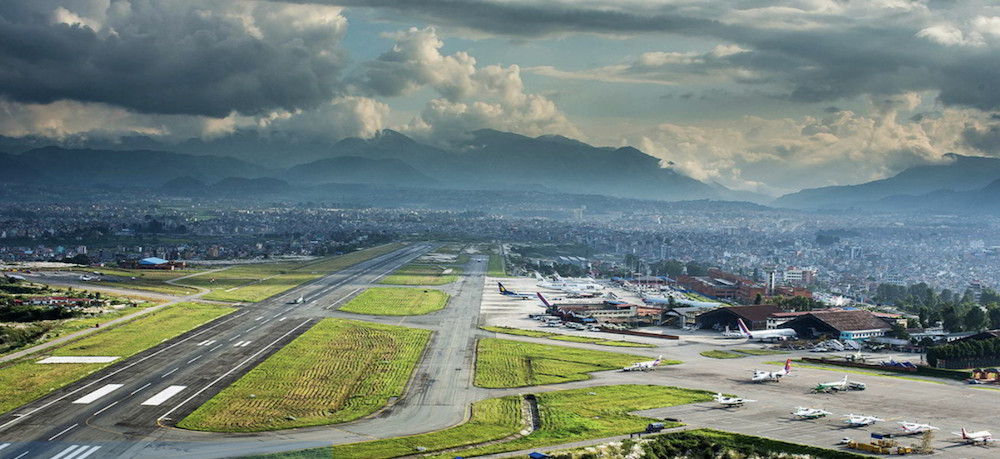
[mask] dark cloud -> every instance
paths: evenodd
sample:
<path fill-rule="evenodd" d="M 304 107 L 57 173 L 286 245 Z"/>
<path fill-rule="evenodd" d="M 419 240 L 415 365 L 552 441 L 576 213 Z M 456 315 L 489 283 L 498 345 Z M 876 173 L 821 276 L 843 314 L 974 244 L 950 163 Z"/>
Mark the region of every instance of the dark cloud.
<path fill-rule="evenodd" d="M 991 154 L 995 154 L 1000 153 L 1000 125 L 980 126 L 968 126 L 962 133 L 962 140 L 969 146 L 984 153 Z"/>
<path fill-rule="evenodd" d="M 144 113 L 203 115 L 222 118 L 234 111 L 241 114 L 257 114 L 274 110 L 312 107 L 331 99 L 338 87 L 338 76 L 345 63 L 344 54 L 331 46 L 342 32 L 332 28 L 316 36 L 314 31 L 282 31 L 279 24 L 252 24 L 254 11 L 213 12 L 213 4 L 225 9 L 224 3 L 134 1 L 113 3 L 102 26 L 92 28 L 79 24 L 54 22 L 56 10 L 39 1 L 7 1 L 0 3 L 0 79 L 0 94 L 12 101 L 43 104 L 61 100 L 105 103 Z M 267 22 L 281 6 L 267 5 L 272 11 L 263 12 L 260 20 Z"/>

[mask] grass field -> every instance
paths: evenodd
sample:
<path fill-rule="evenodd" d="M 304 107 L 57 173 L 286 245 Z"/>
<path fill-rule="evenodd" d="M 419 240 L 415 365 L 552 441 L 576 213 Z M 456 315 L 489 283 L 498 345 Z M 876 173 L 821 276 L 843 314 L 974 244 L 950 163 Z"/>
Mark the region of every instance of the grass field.
<path fill-rule="evenodd" d="M 734 352 L 757 356 L 766 355 L 776 355 L 787 354 L 790 352 L 780 350 L 766 349 L 733 349 Z"/>
<path fill-rule="evenodd" d="M 325 319 L 283 348 L 204 404 L 177 425 L 182 428 L 223 432 L 250 432 L 339 423 L 356 419 L 374 412 L 386 404 L 390 397 L 400 396 L 430 336 L 430 331 L 342 319 Z"/>
<path fill-rule="evenodd" d="M 632 342 L 627 341 L 609 340 L 581 336 L 569 335 L 560 335 L 549 336 L 549 339 L 563 341 L 597 344 L 598 345 L 618 347 L 625 347 L 648 348 L 657 347 L 656 345 Z"/>
<path fill-rule="evenodd" d="M 65 356 L 88 355 L 128 357 L 233 311 L 235 309 L 211 305 L 192 303 L 178 303 L 129 322 L 66 344 L 51 351 L 52 355 Z M 0 413 L 13 409 L 102 368 L 110 364 L 35 364 L 37 356 L 19 360 L 0 369 L 0 403 Z"/>
<path fill-rule="evenodd" d="M 202 298 L 214 300 L 238 302 L 257 302 L 285 291 L 322 276 L 400 248 L 403 244 L 388 244 L 382 246 L 341 255 L 307 262 L 285 262 L 239 265 L 226 270 L 208 273 L 180 281 L 184 284 L 213 290 Z"/>
<path fill-rule="evenodd" d="M 175 270 L 124 269 L 109 267 L 102 267 L 96 269 L 107 277 L 100 281 L 91 281 L 95 287 L 102 287 L 130 289 L 175 295 L 190 295 L 198 292 L 198 289 L 188 286 L 171 284 L 166 282 L 186 275 L 195 274 L 203 270 L 197 269 Z M 95 268 L 71 268 L 70 271 L 78 272 L 82 274 L 91 274 Z"/>
<path fill-rule="evenodd" d="M 625 434 L 643 430 L 652 419 L 627 414 L 631 411 L 711 401 L 713 393 L 663 386 L 623 385 L 619 386 L 602 386 L 537 394 L 541 423 L 538 430 L 526 436 L 510 441 L 450 452 L 426 455 L 438 459 L 484 455 Z M 505 437 L 520 428 L 519 398 L 513 397 L 478 402 L 474 407 L 472 417 L 468 423 L 438 432 L 420 435 L 263 456 L 254 456 L 258 459 L 370 458 L 381 459 L 413 455 L 417 453 L 417 445 L 426 448 L 425 454 L 462 445 L 471 445 Z M 682 425 L 678 423 L 665 423 L 667 428 Z"/>
<path fill-rule="evenodd" d="M 696 429 L 655 436 L 649 444 L 643 446 L 647 457 L 689 457 L 700 454 L 704 451 L 716 451 L 720 455 L 712 457 L 793 457 L 809 457 L 829 459 L 863 459 L 871 456 L 845 451 L 821 448 L 758 437 L 707 429 Z"/>
<path fill-rule="evenodd" d="M 488 338 L 478 341 L 475 375 L 475 385 L 479 387 L 494 388 L 505 388 L 557 383 L 589 379 L 587 373 L 604 370 L 619 369 L 638 361 L 649 360 L 647 357 L 602 351 L 597 351 Z M 675 364 L 680 362 L 664 360 L 663 364 Z"/>
<path fill-rule="evenodd" d="M 741 358 L 746 357 L 747 354 L 740 353 L 731 351 L 719 350 L 709 350 L 700 352 L 699 354 L 705 357 L 720 359 L 726 359 Z"/>
<path fill-rule="evenodd" d="M 434 265 L 412 264 L 408 264 L 401 267 L 379 282 L 383 284 L 402 285 L 441 285 L 450 283 L 456 281 L 461 270 L 457 268 Z"/>
<path fill-rule="evenodd" d="M 464 450 L 456 453 L 433 456 L 439 458 L 449 458 L 457 455 L 467 457 L 511 451 L 612 436 L 642 431 L 652 419 L 627 414 L 632 411 L 710 401 L 713 394 L 706 391 L 699 391 L 663 386 L 623 385 L 619 386 L 602 386 L 537 394 L 541 423 L 539 429 L 527 436 L 508 442 Z M 666 422 L 667 428 L 682 424 Z"/>
<path fill-rule="evenodd" d="M 448 300 L 448 294 L 440 290 L 405 288 L 381 287 L 377 288 L 369 288 L 339 309 L 342 311 L 361 314 L 401 316 L 427 314 L 444 308 Z"/>
<path fill-rule="evenodd" d="M 522 336 L 543 338 L 555 335 L 552 333 L 542 331 L 519 329 L 510 327 L 496 326 L 482 326 L 480 328 L 486 331 Z"/>
<path fill-rule="evenodd" d="M 503 258 L 497 254 L 491 252 L 489 255 L 489 260 L 487 270 L 487 275 L 491 277 L 507 277 L 507 274 L 505 273 L 504 262 Z"/>

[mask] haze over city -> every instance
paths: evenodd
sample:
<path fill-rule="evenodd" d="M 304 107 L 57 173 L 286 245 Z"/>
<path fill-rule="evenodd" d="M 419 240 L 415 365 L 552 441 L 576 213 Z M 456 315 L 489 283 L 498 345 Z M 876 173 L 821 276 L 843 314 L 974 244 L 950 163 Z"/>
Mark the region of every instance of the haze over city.
<path fill-rule="evenodd" d="M 0 4 L 0 136 L 49 140 L 68 147 L 95 141 L 146 136 L 169 145 L 195 138 L 208 141 L 251 132 L 268 139 L 332 143 L 351 136 L 367 138 L 390 128 L 428 145 L 447 147 L 484 128 L 530 136 L 560 135 L 598 146 L 633 146 L 662 160 L 662 165 L 704 182 L 775 196 L 807 188 L 861 183 L 888 177 L 913 166 L 950 163 L 949 152 L 967 156 L 997 156 L 997 48 L 1000 37 L 1000 7 L 985 1 L 703 1 L 664 2 L 324 1 L 17 1 Z"/>

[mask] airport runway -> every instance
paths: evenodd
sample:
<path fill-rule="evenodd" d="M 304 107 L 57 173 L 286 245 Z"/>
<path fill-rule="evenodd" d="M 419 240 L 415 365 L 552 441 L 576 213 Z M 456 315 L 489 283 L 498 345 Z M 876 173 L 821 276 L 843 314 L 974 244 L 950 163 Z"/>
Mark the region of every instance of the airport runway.
<path fill-rule="evenodd" d="M 355 294 L 375 280 L 429 250 L 431 245 L 418 245 L 375 258 L 309 283 L 266 301 L 243 307 L 229 315 L 107 368 L 0 417 L 0 456 L 15 458 L 58 457 L 62 459 L 82 459 L 86 457 L 138 457 L 165 433 L 180 432 L 169 427 L 260 362 L 305 331 L 318 319 L 330 315 L 327 308 Z M 293 303 L 300 295 L 305 298 L 302 304 Z"/>
<path fill-rule="evenodd" d="M 447 308 L 424 316 L 400 317 L 363 316 L 336 311 L 337 307 L 391 270 L 431 248 L 423 245 L 380 257 L 242 310 L 107 369 L 0 418 L 0 456 L 81 459 L 87 457 L 229 457 L 283 451 L 434 431 L 458 424 L 468 416 L 470 402 L 498 396 L 614 384 L 658 384 L 717 391 L 757 400 L 741 408 L 723 408 L 711 402 L 642 412 L 652 417 L 674 417 L 694 427 L 708 427 L 831 448 L 844 436 L 866 441 L 870 434 L 898 430 L 897 421 L 905 420 L 931 424 L 941 428 L 937 435 L 935 458 L 997 457 L 993 447 L 969 446 L 947 441 L 961 427 L 999 431 L 995 421 L 1000 399 L 994 391 L 952 382 L 932 382 L 851 374 L 850 379 L 866 382 L 869 389 L 835 394 L 813 394 L 810 390 L 816 383 L 841 379 L 844 373 L 799 367 L 779 383 L 755 384 L 748 382 L 752 368 L 778 369 L 767 361 L 783 360 L 786 356 L 756 356 L 723 360 L 702 357 L 697 353 L 710 349 L 761 348 L 762 344 L 717 339 L 709 333 L 670 331 L 683 337 L 679 341 L 616 335 L 610 337 L 656 344 L 657 348 L 611 348 L 655 359 L 658 354 L 685 362 L 648 372 L 596 372 L 592 380 L 527 388 L 485 390 L 471 386 L 475 338 L 489 336 L 609 351 L 609 347 L 488 333 L 477 329 L 478 324 L 543 329 L 526 314 L 541 311 L 534 301 L 502 297 L 496 290 L 496 279 L 485 278 L 486 256 L 473 256 L 458 282 L 440 287 L 452 295 Z M 174 429 L 169 426 L 323 317 L 345 317 L 433 330 L 431 341 L 404 397 L 370 418 L 339 425 L 254 434 L 211 434 Z M 849 413 L 875 415 L 887 421 L 865 428 L 844 428 L 841 415 Z M 827 419 L 799 420 L 790 415 L 797 405 L 822 408 L 835 413 Z M 538 290 L 531 279 L 503 279 L 508 288 L 521 292 Z M 608 334 L 564 330 L 560 333 L 604 337 Z M 301 305 L 284 304 L 303 292 L 306 302 Z M 904 438 L 900 444 L 917 443 L 917 438 Z"/>

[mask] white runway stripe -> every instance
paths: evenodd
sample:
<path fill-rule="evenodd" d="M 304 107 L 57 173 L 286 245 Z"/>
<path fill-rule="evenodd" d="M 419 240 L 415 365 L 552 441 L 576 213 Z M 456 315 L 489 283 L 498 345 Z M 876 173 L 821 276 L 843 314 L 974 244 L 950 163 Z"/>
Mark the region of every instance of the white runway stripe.
<path fill-rule="evenodd" d="M 78 404 L 88 404 L 93 402 L 106 395 L 123 386 L 122 384 L 108 384 L 96 390 L 85 396 L 78 399 L 71 403 Z"/>
<path fill-rule="evenodd" d="M 180 392 L 186 388 L 186 386 L 170 386 L 140 404 L 146 406 L 156 406 L 161 404 Z"/>

